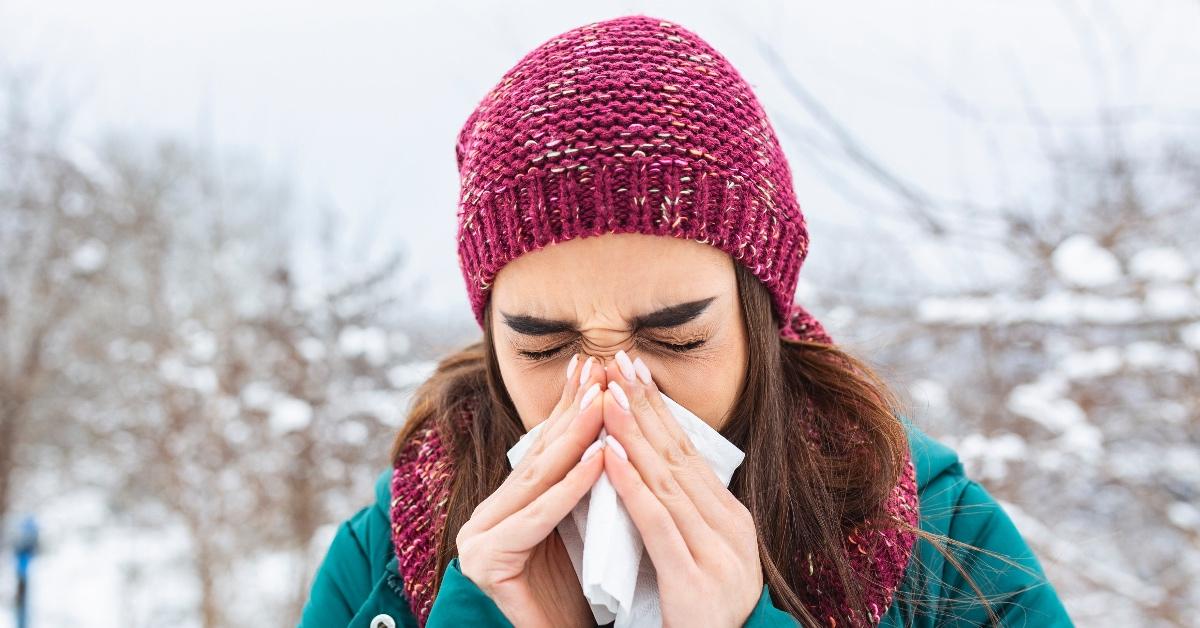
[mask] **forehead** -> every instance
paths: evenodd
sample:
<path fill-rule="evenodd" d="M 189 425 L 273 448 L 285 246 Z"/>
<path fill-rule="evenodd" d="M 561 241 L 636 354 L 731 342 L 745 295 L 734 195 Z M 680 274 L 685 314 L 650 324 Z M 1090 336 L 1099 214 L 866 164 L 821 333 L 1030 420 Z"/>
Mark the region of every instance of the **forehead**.
<path fill-rule="evenodd" d="M 492 305 L 504 311 L 557 319 L 627 321 L 656 308 L 737 291 L 732 257 L 716 247 L 686 239 L 637 233 L 607 233 L 599 236 L 578 237 L 529 252 L 513 260 L 500 270 L 493 283 Z"/>

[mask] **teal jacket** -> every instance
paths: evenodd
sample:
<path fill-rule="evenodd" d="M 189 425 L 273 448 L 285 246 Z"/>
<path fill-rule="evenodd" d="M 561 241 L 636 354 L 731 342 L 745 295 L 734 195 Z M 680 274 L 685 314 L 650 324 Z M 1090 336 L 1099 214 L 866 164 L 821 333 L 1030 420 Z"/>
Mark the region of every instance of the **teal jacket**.
<path fill-rule="evenodd" d="M 1073 626 L 1053 586 L 1046 580 L 1041 565 L 1003 509 L 981 485 L 965 476 L 956 452 L 927 435 L 905 418 L 918 486 L 922 528 L 1000 554 L 1033 571 L 1034 575 L 974 550 L 951 549 L 989 600 L 1004 626 Z M 390 470 L 383 472 L 376 483 L 376 503 L 363 508 L 340 525 L 316 573 L 298 628 L 381 628 L 418 626 L 406 600 L 389 530 Z M 973 589 L 931 544 L 919 538 L 905 578 L 880 626 L 892 627 L 988 626 L 988 614 Z M 430 628 L 469 626 L 512 626 L 495 605 L 470 579 L 462 575 L 456 558 L 447 566 L 427 624 Z M 745 627 L 796 626 L 800 622 L 773 605 L 768 588 L 764 586 L 759 602 L 747 620 Z M 935 605 L 914 606 L 910 600 L 935 600 Z"/>

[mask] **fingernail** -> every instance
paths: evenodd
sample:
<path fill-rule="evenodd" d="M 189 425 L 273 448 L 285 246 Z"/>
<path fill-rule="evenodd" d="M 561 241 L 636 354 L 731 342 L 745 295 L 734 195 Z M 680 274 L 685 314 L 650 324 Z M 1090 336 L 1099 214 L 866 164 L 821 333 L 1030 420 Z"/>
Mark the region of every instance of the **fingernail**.
<path fill-rule="evenodd" d="M 630 409 L 630 403 L 626 394 L 616 381 L 610 381 L 607 388 L 614 396 L 619 404 L 624 410 L 629 411 Z"/>
<path fill-rule="evenodd" d="M 599 383 L 594 383 L 584 394 L 580 402 L 580 409 L 586 409 L 591 401 L 600 393 L 600 387 Z"/>
<path fill-rule="evenodd" d="M 638 376 L 644 384 L 649 385 L 652 383 L 652 377 L 649 369 L 639 356 L 633 363 L 633 364 Z"/>
<path fill-rule="evenodd" d="M 619 350 L 616 355 L 616 359 L 620 370 L 623 376 L 626 380 L 633 381 L 635 377 L 635 368 L 633 362 L 629 359 L 627 355 L 623 350 Z"/>
<path fill-rule="evenodd" d="M 567 374 L 566 376 L 568 379 L 572 377 L 578 364 L 578 352 L 572 356 L 572 358 L 567 367 Z"/>
<path fill-rule="evenodd" d="M 581 373 L 580 378 L 580 385 L 585 384 L 590 374 L 591 366 L 594 360 L 594 356 L 589 356 L 584 363 Z"/>
<path fill-rule="evenodd" d="M 581 457 L 580 461 L 586 461 L 592 457 L 601 449 L 605 446 L 605 442 L 603 439 L 599 439 L 592 443 L 584 452 Z"/>
<path fill-rule="evenodd" d="M 607 445 L 612 448 L 617 455 L 624 460 L 629 460 L 623 446 L 611 435 L 607 435 L 605 438 Z"/>

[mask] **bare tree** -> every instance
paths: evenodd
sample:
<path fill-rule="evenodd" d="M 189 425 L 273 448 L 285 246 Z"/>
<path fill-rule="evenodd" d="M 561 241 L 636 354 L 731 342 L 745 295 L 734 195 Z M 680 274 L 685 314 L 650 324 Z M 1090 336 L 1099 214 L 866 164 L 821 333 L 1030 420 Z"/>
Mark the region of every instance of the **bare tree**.
<path fill-rule="evenodd" d="M 347 269 L 337 211 L 328 211 L 319 246 L 301 249 L 292 226 L 297 207 L 286 184 L 273 182 L 249 160 L 218 159 L 188 143 L 112 140 L 81 155 L 70 155 L 21 117 L 16 106 L 0 139 L 4 164 L 0 192 L 0 255 L 5 255 L 0 282 L 0 330 L 6 347 L 0 381 L 4 404 L 0 422 L 0 494 L 20 485 L 18 472 L 59 474 L 64 484 L 92 486 L 108 495 L 113 521 L 153 529 L 182 528 L 190 542 L 188 557 L 199 591 L 198 617 L 205 628 L 273 622 L 290 626 L 306 598 L 319 531 L 373 497 L 373 479 L 386 467 L 389 439 L 405 414 L 409 391 L 426 365 L 414 359 L 404 311 L 412 289 L 400 283 L 401 255 Z M 286 580 L 294 584 L 281 599 L 265 598 L 236 575 L 261 556 L 288 556 Z M 303 283 L 294 267 L 297 257 L 328 259 L 318 282 Z M 129 625 L 162 621 L 163 616 L 127 617 Z"/>
<path fill-rule="evenodd" d="M 879 284 L 887 269 L 860 247 L 826 243 L 825 251 L 849 250 L 856 258 L 844 275 L 812 290 L 809 301 L 858 338 L 879 338 L 863 350 L 911 390 L 916 422 L 957 448 L 970 474 L 1001 499 L 1044 562 L 1073 616 L 1082 624 L 1116 621 L 1129 624 L 1187 625 L 1200 608 L 1200 386 L 1200 254 L 1194 244 L 1200 229 L 1200 115 L 1183 134 L 1145 134 L 1157 111 L 1120 109 L 1099 92 L 1094 126 L 1057 120 L 1037 103 L 1036 94 L 1018 78 L 1016 87 L 1025 94 L 1027 124 L 1039 142 L 1027 153 L 1045 180 L 1001 181 L 1011 201 L 948 198 L 925 190 L 895 172 L 813 95 L 770 43 L 761 41 L 761 51 L 797 104 L 815 122 L 806 128 L 784 112 L 778 124 L 803 154 L 819 155 L 820 168 L 854 178 L 853 184 L 830 178 L 851 205 L 910 219 L 903 242 L 875 241 L 888 265 L 915 278 L 897 287 Z M 939 243 L 949 259 L 969 259 L 992 273 L 971 278 L 966 289 L 943 289 L 905 250 L 913 243 Z M 1102 85 L 1112 74 L 1097 49 L 1119 35 L 1107 19 L 1076 15 L 1075 26 Z M 989 113 L 946 85 L 947 109 L 977 124 L 984 144 L 998 143 Z M 1028 164 L 998 163 L 996 177 Z M 879 193 L 866 201 L 864 188 Z"/>
<path fill-rule="evenodd" d="M 7 512 L 18 471 L 25 466 L 36 447 L 25 447 L 44 436 L 65 429 L 71 413 L 70 398 L 85 398 L 93 392 L 92 384 L 71 368 L 71 339 L 79 332 L 85 303 L 95 296 L 108 270 L 109 243 L 121 241 L 125 226 L 120 216 L 95 203 L 96 183 L 58 147 L 55 125 L 40 126 L 29 117 L 24 94 L 29 85 L 26 79 L 11 77 L 7 83 L 0 129 L 0 522 Z"/>

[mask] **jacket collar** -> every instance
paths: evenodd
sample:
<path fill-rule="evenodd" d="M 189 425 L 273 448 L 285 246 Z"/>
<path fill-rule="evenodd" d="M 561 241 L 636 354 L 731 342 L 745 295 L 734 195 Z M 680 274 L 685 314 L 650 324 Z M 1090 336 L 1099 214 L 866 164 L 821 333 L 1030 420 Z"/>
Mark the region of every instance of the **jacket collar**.
<path fill-rule="evenodd" d="M 904 425 L 908 436 L 911 456 L 916 472 L 918 491 L 922 491 L 935 477 L 944 472 L 961 472 L 962 468 L 961 462 L 956 452 L 949 447 L 931 437 L 904 416 L 900 416 L 901 421 Z"/>

